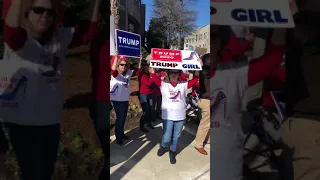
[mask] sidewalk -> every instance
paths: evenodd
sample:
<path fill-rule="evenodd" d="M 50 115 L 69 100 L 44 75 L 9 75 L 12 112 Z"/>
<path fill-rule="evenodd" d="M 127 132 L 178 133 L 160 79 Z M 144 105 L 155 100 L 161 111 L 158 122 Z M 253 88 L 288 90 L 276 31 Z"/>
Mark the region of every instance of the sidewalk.
<path fill-rule="evenodd" d="M 177 164 L 171 165 L 169 161 L 168 152 L 161 157 L 157 157 L 157 151 L 159 147 L 159 142 L 161 141 L 162 131 L 162 123 L 156 125 L 154 130 L 152 130 L 148 133 L 144 134 L 137 129 L 132 130 L 126 133 L 130 138 L 130 141 L 125 141 L 126 145 L 122 146 L 117 145 L 114 140 L 114 136 L 110 137 L 113 141 L 110 145 L 110 162 L 111 172 L 110 174 L 111 180 L 120 180 L 118 179 L 127 180 L 210 180 L 210 154 L 205 156 L 197 152 L 193 146 L 196 129 L 191 123 L 187 123 L 179 141 L 178 149 Z M 209 154 L 210 151 L 209 144 L 206 147 Z"/>

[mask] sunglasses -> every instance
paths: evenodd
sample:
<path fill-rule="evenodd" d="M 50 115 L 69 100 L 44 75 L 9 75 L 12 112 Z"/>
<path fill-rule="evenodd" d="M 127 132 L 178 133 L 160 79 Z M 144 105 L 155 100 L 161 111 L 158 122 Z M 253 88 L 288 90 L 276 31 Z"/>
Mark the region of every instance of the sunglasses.
<path fill-rule="evenodd" d="M 120 64 L 118 65 L 123 66 L 127 67 L 127 64 Z"/>
<path fill-rule="evenodd" d="M 51 16 L 57 15 L 56 14 L 55 9 L 51 8 L 47 8 L 41 7 L 35 6 L 37 7 L 32 7 L 31 9 L 35 14 L 42 15 L 46 12 Z"/>

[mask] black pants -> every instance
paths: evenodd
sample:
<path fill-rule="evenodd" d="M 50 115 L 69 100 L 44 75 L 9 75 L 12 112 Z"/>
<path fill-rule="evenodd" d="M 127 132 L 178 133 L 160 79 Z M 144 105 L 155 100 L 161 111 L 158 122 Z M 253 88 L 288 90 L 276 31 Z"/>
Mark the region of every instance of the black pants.
<path fill-rule="evenodd" d="M 112 101 L 113 106 L 116 113 L 115 130 L 115 135 L 117 140 L 121 140 L 124 134 L 124 129 L 125 123 L 127 116 L 128 111 L 129 103 L 128 101 Z"/>
<path fill-rule="evenodd" d="M 104 180 L 110 177 L 110 170 L 109 163 L 110 159 L 109 158 L 110 154 L 109 152 L 109 148 L 110 140 L 109 142 L 110 132 L 110 103 L 106 101 L 92 101 L 90 108 L 89 106 L 90 115 L 93 121 L 94 121 L 95 129 L 99 139 L 104 155 L 104 165 L 100 174 L 99 180 Z"/>
<path fill-rule="evenodd" d="M 139 95 L 139 99 L 142 109 L 143 113 L 140 120 L 140 127 L 144 127 L 145 124 L 151 124 L 152 118 L 152 116 L 154 112 L 153 101 L 153 97 L 150 95 L 141 94 Z"/>
<path fill-rule="evenodd" d="M 21 170 L 21 180 L 51 180 L 53 173 L 55 169 L 55 165 L 57 158 L 58 146 L 59 148 L 60 133 L 59 124 L 44 126 L 27 126 L 19 125 L 11 123 L 6 123 L 5 125 L 8 129 L 10 140 L 14 151 L 16 155 L 17 160 Z"/>

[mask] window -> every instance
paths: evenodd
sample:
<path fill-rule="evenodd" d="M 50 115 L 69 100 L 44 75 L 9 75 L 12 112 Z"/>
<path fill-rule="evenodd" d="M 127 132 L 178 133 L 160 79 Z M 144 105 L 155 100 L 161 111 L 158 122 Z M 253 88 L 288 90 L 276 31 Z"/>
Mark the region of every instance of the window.
<path fill-rule="evenodd" d="M 207 37 L 207 33 L 204 33 L 204 39 L 208 38 Z"/>
<path fill-rule="evenodd" d="M 129 20 L 128 25 L 128 31 L 131 32 L 135 33 L 135 25 L 131 22 Z"/>

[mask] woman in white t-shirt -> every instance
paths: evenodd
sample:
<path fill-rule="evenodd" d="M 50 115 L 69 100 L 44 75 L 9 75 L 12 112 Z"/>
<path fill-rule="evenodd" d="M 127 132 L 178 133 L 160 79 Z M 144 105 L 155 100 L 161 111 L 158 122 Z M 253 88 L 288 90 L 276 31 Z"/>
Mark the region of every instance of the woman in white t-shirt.
<path fill-rule="evenodd" d="M 183 71 L 179 70 L 172 69 L 168 71 L 169 77 L 169 81 L 163 81 L 157 77 L 155 73 L 155 69 L 152 68 L 151 72 L 151 78 L 154 83 L 159 87 L 162 95 L 162 107 L 163 131 L 163 135 L 159 150 L 157 151 L 158 156 L 162 156 L 166 151 L 167 146 L 172 138 L 172 143 L 170 147 L 169 157 L 171 165 L 176 163 L 176 153 L 178 141 L 180 136 L 182 132 L 184 121 L 186 117 L 186 102 L 187 90 L 196 84 L 198 81 L 199 72 L 197 71 L 193 80 L 180 82 L 179 78 Z"/>
<path fill-rule="evenodd" d="M 57 1 L 49 0 L 12 0 L 11 4 L 5 19 L 4 32 L 5 47 L 3 59 L 0 63 L 1 70 L 0 71 L 1 80 L 5 85 L 0 87 L 0 120 L 4 122 L 8 130 L 9 137 L 21 171 L 21 179 L 44 180 L 50 180 L 54 171 L 60 136 L 60 129 L 59 125 L 62 117 L 64 100 L 64 73 L 66 64 L 65 57 L 68 48 L 87 44 L 95 31 L 96 23 L 98 20 L 98 9 L 101 0 L 96 0 L 91 21 L 83 27 L 63 27 L 57 24 L 59 19 L 59 11 Z"/>
<path fill-rule="evenodd" d="M 216 26 L 212 25 L 211 28 L 211 43 L 211 63 L 210 94 L 210 120 L 211 128 L 210 132 L 211 142 L 211 151 L 210 156 L 211 172 L 216 180 L 243 180 L 243 149 L 244 137 L 242 129 L 242 104 L 246 90 L 267 77 L 278 68 L 283 60 L 285 31 L 282 29 L 275 29 L 271 40 L 268 47 L 265 52 L 264 55 L 251 61 L 250 63 L 244 62 L 229 61 L 225 62 L 221 56 L 221 52 L 225 46 L 221 42 L 228 39 L 228 37 L 221 37 L 222 32 L 218 30 Z M 249 33 L 247 37 L 254 38 L 253 34 Z"/>
<path fill-rule="evenodd" d="M 130 63 L 127 57 L 119 56 L 114 56 L 112 60 L 111 76 L 110 83 L 110 98 L 113 106 L 116 113 L 116 117 L 115 132 L 116 140 L 119 145 L 123 145 L 123 139 L 129 139 L 129 137 L 124 134 L 124 127 L 129 105 L 130 91 L 130 81 L 132 76 L 138 75 L 140 70 L 141 58 L 140 60 L 138 69 L 130 70 Z"/>

